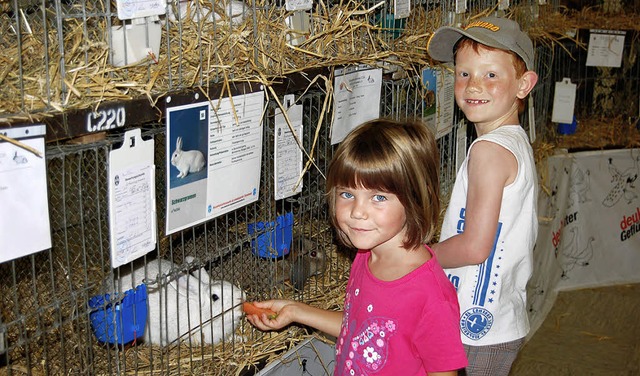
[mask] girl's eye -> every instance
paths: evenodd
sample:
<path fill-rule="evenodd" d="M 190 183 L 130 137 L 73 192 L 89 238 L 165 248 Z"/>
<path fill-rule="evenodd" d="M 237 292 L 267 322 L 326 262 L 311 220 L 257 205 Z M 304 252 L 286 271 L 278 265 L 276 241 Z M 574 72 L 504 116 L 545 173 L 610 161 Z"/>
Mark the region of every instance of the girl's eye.
<path fill-rule="evenodd" d="M 341 194 L 340 192 L 340 197 L 347 199 L 349 199 L 353 197 L 353 195 L 351 193 L 347 192 L 342 192 Z"/>
<path fill-rule="evenodd" d="M 495 78 L 496 76 L 496 74 L 492 72 L 488 74 L 488 77 L 491 78 Z"/>
<path fill-rule="evenodd" d="M 374 201 L 380 202 L 388 200 L 387 199 L 387 197 L 383 195 L 376 195 L 373 197 Z"/>

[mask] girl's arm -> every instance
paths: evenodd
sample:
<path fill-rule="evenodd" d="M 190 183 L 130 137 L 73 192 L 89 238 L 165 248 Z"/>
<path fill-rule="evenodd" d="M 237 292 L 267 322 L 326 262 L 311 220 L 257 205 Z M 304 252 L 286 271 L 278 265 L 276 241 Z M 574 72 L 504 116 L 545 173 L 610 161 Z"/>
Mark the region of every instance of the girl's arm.
<path fill-rule="evenodd" d="M 247 315 L 247 319 L 255 326 L 259 329 L 264 331 L 273 330 L 278 330 L 294 322 L 304 325 L 309 326 L 333 336 L 338 337 L 340 332 L 343 314 L 342 311 L 331 311 L 310 306 L 306 304 L 299 302 L 287 300 L 271 300 L 260 302 L 253 302 L 257 307 L 270 309 L 278 314 L 274 319 L 269 319 L 266 314 L 258 315 Z"/>
<path fill-rule="evenodd" d="M 428 376 L 456 376 L 458 375 L 458 371 L 456 370 L 452 371 L 438 372 L 430 372 L 429 371 Z"/>
<path fill-rule="evenodd" d="M 471 147 L 468 166 L 468 186 L 465 213 L 464 231 L 441 242 L 431 245 L 440 264 L 446 268 L 452 268 L 480 264 L 488 258 L 494 245 L 504 188 L 515 180 L 518 171 L 517 162 L 515 156 L 505 148 L 493 142 L 479 141 Z"/>

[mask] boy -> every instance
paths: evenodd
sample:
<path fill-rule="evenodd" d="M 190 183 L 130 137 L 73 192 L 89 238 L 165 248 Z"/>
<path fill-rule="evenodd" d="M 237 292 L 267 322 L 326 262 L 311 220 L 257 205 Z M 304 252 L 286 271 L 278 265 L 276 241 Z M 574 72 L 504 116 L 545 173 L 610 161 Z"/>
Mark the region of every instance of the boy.
<path fill-rule="evenodd" d="M 536 84 L 538 76 L 533 70 L 534 49 L 530 39 L 515 22 L 504 18 L 487 17 L 475 20 L 464 28 L 442 27 L 435 32 L 428 44 L 428 52 L 435 60 L 455 63 L 455 100 L 469 122 L 473 123 L 478 137 L 470 146 L 466 158 L 458 172 L 443 224 L 439 243 L 432 247 L 457 291 L 461 315 L 460 325 L 461 335 L 469 361 L 466 371 L 469 376 L 483 375 L 492 376 L 507 375 L 529 329 L 526 307 L 526 284 L 532 273 L 532 253 L 538 230 L 536 209 L 537 189 L 537 178 L 532 150 L 526 133 L 519 124 L 519 114 L 524 108 L 524 100 Z"/>

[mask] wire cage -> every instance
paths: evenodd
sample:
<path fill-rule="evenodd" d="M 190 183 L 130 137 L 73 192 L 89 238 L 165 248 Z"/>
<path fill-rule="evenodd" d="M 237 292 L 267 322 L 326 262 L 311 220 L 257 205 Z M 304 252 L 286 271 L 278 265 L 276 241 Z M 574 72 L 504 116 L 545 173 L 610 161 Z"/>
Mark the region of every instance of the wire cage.
<path fill-rule="evenodd" d="M 335 40 L 316 48 L 326 59 L 307 54 L 294 61 L 271 46 L 291 42 L 290 27 L 280 22 L 286 13 L 283 2 L 256 1 L 237 4 L 240 16 L 225 15 L 226 3 L 194 1 L 184 11 L 177 2 L 166 4 L 174 16 L 148 17 L 136 24 L 146 53 L 136 64 L 127 64 L 136 55 L 126 50 L 114 57 L 114 38 L 129 39 L 126 27 L 135 22 L 119 20 L 114 2 L 14 0 L 0 3 L 0 40 L 3 62 L 0 68 L 0 98 L 11 98 L 11 105 L 3 106 L 0 115 L 13 119 L 52 112 L 65 114 L 51 126 L 60 133 L 46 147 L 47 182 L 53 248 L 0 265 L 0 304 L 0 343 L 4 354 L 0 374 L 207 374 L 212 375 L 253 374 L 268 361 L 310 335 L 304 328 L 292 329 L 280 335 L 259 333 L 242 321 L 238 311 L 227 309 L 236 325 L 231 329 L 221 326 L 223 341 L 203 345 L 198 338 L 205 335 L 207 318 L 200 318 L 195 330 L 168 346 L 153 346 L 144 343 L 104 344 L 92 334 L 90 299 L 134 286 L 122 286 L 121 280 L 134 268 L 150 264 L 156 258 L 172 261 L 175 266 L 164 275 L 144 274 L 146 287 L 167 289 L 160 301 L 175 301 L 169 289 L 174 280 L 185 274 L 202 277 L 202 269 L 214 280 L 225 280 L 239 287 L 247 300 L 286 297 L 338 309 L 342 303 L 340 292 L 348 276 L 350 255 L 336 246 L 325 209 L 324 177 L 335 148 L 330 142 L 331 115 L 326 112 L 327 90 L 293 90 L 303 108 L 302 145 L 313 162 L 301 177 L 302 193 L 283 199 L 275 199 L 274 152 L 275 114 L 280 107 L 270 96 L 264 113 L 259 201 L 169 235 L 164 234 L 166 194 L 166 153 L 167 133 L 158 104 L 163 94 L 216 85 L 224 87 L 234 80 L 260 81 L 257 72 L 280 79 L 309 68 L 348 65 L 366 55 L 365 64 L 382 59 L 387 66 L 397 61 L 408 74 L 399 79 L 383 80 L 379 115 L 392 118 L 421 117 L 425 103 L 421 80 L 411 68 L 426 66 L 425 53 L 421 42 L 438 25 L 455 23 L 488 7 L 495 7 L 495 2 L 469 2 L 466 16 L 456 13 L 453 2 L 413 1 L 412 8 L 421 10 L 423 18 L 396 19 L 390 3 L 367 0 L 356 7 L 376 30 L 374 34 L 359 33 L 344 46 Z M 140 127 L 144 138 L 155 140 L 156 191 L 158 242 L 154 253 L 115 269 L 111 269 L 108 211 L 108 152 L 120 146 L 125 128 Z M 547 135 L 551 93 L 558 77 L 567 75 L 581 82 L 580 103 L 590 103 L 597 71 L 573 67 L 562 51 L 573 51 L 570 57 L 583 56 L 583 50 L 566 45 L 536 45 L 536 69 L 541 78 L 532 94 L 535 122 L 525 112 L 522 123 L 528 131 L 543 136 Z M 462 133 L 463 116 L 456 111 L 452 131 L 439 138 L 442 200 L 449 196 L 455 177 L 462 139 L 473 138 L 472 130 Z M 260 238 L 290 214 L 291 254 L 260 258 L 253 251 Z M 421 35 L 408 62 L 368 55 L 374 48 L 369 44 L 370 38 L 392 50 L 406 29 Z M 313 11 L 323 16 L 308 18 L 311 26 L 306 40 L 322 37 L 322 30 L 340 21 L 356 27 L 361 25 L 338 17 L 340 2 L 325 1 L 315 4 Z M 60 141 L 73 135 L 104 130 L 96 125 L 102 118 L 98 109 L 104 110 L 104 118 L 115 119 L 103 140 L 77 145 Z M 638 71 L 636 61 L 617 84 L 637 93 Z M 302 256 L 304 281 L 297 285 L 290 276 Z M 160 27 L 159 53 L 154 52 L 150 29 Z M 118 123 L 121 113 L 144 113 L 133 121 Z M 78 107 L 90 108 L 76 119 L 72 110 Z M 204 22 L 212 13 L 221 13 L 219 21 Z M 362 53 L 349 61 L 342 56 L 353 52 Z M 113 58 L 123 58 L 127 63 L 116 67 Z M 78 118 L 81 131 L 69 131 Z M 256 232 L 248 230 L 253 224 L 263 224 Z M 537 2 L 515 4 L 536 8 Z M 139 97 L 147 104 L 140 110 Z M 97 309 L 112 308 L 108 302 Z"/>
<path fill-rule="evenodd" d="M 303 105 L 303 144 L 315 164 L 302 176 L 303 192 L 288 198 L 276 200 L 274 194 L 274 115 L 279 105 L 268 100 L 264 120 L 260 200 L 208 221 L 169 235 L 164 235 L 166 191 L 165 171 L 166 131 L 162 124 L 143 124 L 143 138 L 155 140 L 156 190 L 159 240 L 155 251 L 137 261 L 112 269 L 110 258 L 107 173 L 109 152 L 122 143 L 121 134 L 111 134 L 104 140 L 84 145 L 49 145 L 46 150 L 52 242 L 52 249 L 0 264 L 0 277 L 7 282 L 1 286 L 2 311 L 0 331 L 6 335 L 6 366 L 0 369 L 1 373 L 12 374 L 21 370 L 39 374 L 92 374 L 157 373 L 178 374 L 196 372 L 225 375 L 243 371 L 252 374 L 265 360 L 258 343 L 264 335 L 240 321 L 231 333 L 221 333 L 226 340 L 213 344 L 201 344 L 197 339 L 207 318 L 197 325 L 197 329 L 165 347 L 151 346 L 140 342 L 105 344 L 94 335 L 90 318 L 93 308 L 87 303 L 94 297 L 119 291 L 118 284 L 132 269 L 158 258 L 171 260 L 178 270 L 168 270 L 164 278 L 147 273 L 144 280 L 149 290 L 164 285 L 167 292 L 161 299 L 171 305 L 171 276 L 205 269 L 212 279 L 229 281 L 242 289 L 247 300 L 283 297 L 312 302 L 338 293 L 335 308 L 341 304 L 340 293 L 348 275 L 350 254 L 336 248 L 327 218 L 324 191 L 324 175 L 333 153 L 329 135 L 330 119 L 323 114 L 326 92 L 313 91 L 300 96 L 297 102 Z M 291 245 L 292 253 L 284 257 L 262 258 L 252 253 L 252 244 L 260 234 L 248 232 L 246 224 L 260 222 L 268 223 L 285 213 L 292 213 L 294 238 L 299 235 L 305 240 Z M 419 85 L 410 80 L 384 82 L 383 117 L 408 118 L 421 105 Z M 316 257 L 307 263 L 304 282 L 296 287 L 289 277 L 298 257 L 311 257 L 304 247 L 315 249 Z M 442 160 L 449 158 L 452 138 L 446 137 L 439 141 Z M 247 364 L 239 364 L 236 356 L 248 360 Z M 98 309 L 108 309 L 112 302 L 106 302 Z M 443 178 L 443 186 L 453 183 Z M 120 286 L 123 291 L 136 286 Z M 452 176 L 451 171 L 442 176 Z"/>

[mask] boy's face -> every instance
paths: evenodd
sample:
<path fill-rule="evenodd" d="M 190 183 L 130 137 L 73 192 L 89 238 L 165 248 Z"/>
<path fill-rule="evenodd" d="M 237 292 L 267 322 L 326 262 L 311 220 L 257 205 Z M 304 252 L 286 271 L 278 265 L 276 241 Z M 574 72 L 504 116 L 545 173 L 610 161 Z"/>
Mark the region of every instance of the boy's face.
<path fill-rule="evenodd" d="M 484 133 L 506 124 L 519 124 L 518 113 L 518 98 L 525 98 L 529 91 L 523 92 L 522 78 L 516 78 L 516 72 L 511 55 L 505 51 L 497 50 L 491 50 L 480 47 L 477 52 L 467 46 L 463 46 L 456 52 L 455 67 L 455 86 L 454 90 L 456 102 L 469 121 L 475 124 L 477 129 L 482 129 Z"/>

